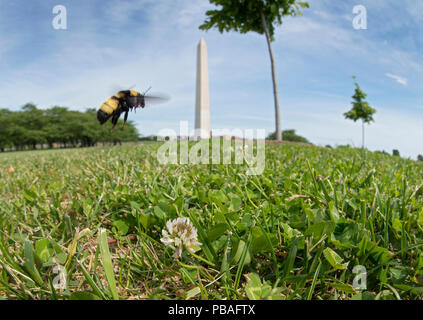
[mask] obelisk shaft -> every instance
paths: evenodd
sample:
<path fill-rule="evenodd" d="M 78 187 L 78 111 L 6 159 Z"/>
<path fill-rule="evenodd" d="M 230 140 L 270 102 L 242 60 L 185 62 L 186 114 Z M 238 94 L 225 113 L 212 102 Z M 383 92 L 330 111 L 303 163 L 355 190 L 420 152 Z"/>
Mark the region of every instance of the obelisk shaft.
<path fill-rule="evenodd" d="M 196 107 L 195 130 L 195 137 L 197 138 L 206 139 L 210 138 L 210 97 L 209 88 L 208 65 L 208 60 L 207 47 L 203 38 L 198 45 L 197 50 L 197 72 L 196 95 Z"/>

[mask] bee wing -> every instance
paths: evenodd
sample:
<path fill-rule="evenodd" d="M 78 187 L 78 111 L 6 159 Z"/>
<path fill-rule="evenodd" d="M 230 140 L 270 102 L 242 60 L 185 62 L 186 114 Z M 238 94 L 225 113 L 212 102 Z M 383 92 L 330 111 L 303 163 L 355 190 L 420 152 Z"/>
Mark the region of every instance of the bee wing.
<path fill-rule="evenodd" d="M 159 103 L 163 103 L 169 100 L 170 100 L 170 98 L 169 96 L 164 94 L 159 94 L 161 95 L 149 96 L 150 95 L 145 96 L 145 99 L 146 103 L 153 104 Z"/>
<path fill-rule="evenodd" d="M 127 97 L 127 101 L 130 106 L 135 108 L 138 107 L 143 107 L 147 104 L 154 104 L 166 102 L 169 98 L 169 97 L 165 95 L 155 96 L 145 96 L 142 95 L 138 96 L 133 96 Z"/>
<path fill-rule="evenodd" d="M 126 97 L 127 104 L 132 108 L 143 107 L 145 106 L 145 100 L 143 96 L 142 95 L 140 96 L 130 96 Z"/>

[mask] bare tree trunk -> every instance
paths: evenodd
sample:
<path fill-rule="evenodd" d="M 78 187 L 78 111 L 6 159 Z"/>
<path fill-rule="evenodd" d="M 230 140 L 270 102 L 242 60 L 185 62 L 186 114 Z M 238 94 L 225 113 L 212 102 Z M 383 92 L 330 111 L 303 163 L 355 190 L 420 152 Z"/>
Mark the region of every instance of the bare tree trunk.
<path fill-rule="evenodd" d="M 271 44 L 271 39 L 269 31 L 267 22 L 264 15 L 263 11 L 260 12 L 264 31 L 266 38 L 268 46 L 271 61 L 271 65 L 273 85 L 274 94 L 275 112 L 276 137 L 276 140 L 281 141 L 282 141 L 282 135 L 280 119 L 280 111 L 278 93 L 276 75 L 274 57 L 273 50 Z"/>

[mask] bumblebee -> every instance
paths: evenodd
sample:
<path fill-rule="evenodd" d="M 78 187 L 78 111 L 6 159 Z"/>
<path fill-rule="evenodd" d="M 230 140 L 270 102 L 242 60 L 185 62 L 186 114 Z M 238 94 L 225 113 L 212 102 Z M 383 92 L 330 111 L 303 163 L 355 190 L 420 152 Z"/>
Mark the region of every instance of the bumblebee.
<path fill-rule="evenodd" d="M 160 102 L 167 99 L 163 97 L 159 97 L 147 96 L 136 91 L 132 90 L 126 90 L 122 91 L 119 91 L 116 95 L 111 97 L 104 101 L 97 112 L 97 118 L 101 125 L 105 124 L 112 117 L 112 126 L 111 132 L 114 129 L 122 113 L 124 113 L 124 122 L 122 128 L 123 129 L 128 117 L 128 112 L 139 107 L 144 108 L 146 105 L 146 101 L 151 102 Z"/>

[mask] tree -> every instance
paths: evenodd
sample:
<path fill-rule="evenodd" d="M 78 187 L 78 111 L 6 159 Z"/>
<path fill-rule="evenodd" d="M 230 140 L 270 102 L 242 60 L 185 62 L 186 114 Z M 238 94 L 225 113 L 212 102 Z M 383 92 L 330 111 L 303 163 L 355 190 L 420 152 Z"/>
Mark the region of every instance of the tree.
<path fill-rule="evenodd" d="M 23 139 L 24 144 L 29 146 L 33 149 L 37 149 L 36 148 L 37 143 L 42 145 L 45 141 L 45 133 L 42 131 L 45 125 L 45 121 L 44 112 L 40 110 L 32 103 L 28 103 L 22 107 L 22 111 L 19 116 L 20 124 L 25 130 L 24 141 Z"/>
<path fill-rule="evenodd" d="M 46 134 L 46 138 L 49 148 L 53 148 L 54 143 L 62 142 L 66 140 L 64 136 L 64 127 L 67 120 L 68 111 L 67 108 L 56 106 L 45 111 L 46 123 L 44 130 Z"/>
<path fill-rule="evenodd" d="M 423 160 L 423 155 L 419 154 L 417 158 L 418 161 L 422 162 Z"/>
<path fill-rule="evenodd" d="M 10 111 L 6 109 L 0 109 L 0 152 L 6 151 L 6 148 L 17 150 L 34 149 L 47 143 L 51 149 L 55 144 L 60 143 L 63 147 L 70 146 L 75 147 L 79 146 L 86 147 L 94 146 L 98 142 L 111 142 L 115 144 L 127 141 L 138 141 L 139 137 L 138 131 L 132 122 L 128 121 L 125 130 L 116 130 L 110 135 L 111 124 L 110 122 L 102 126 L 98 123 L 95 109 L 89 109 L 84 112 L 74 111 L 68 110 L 63 107 L 55 107 L 45 110 L 41 110 L 32 104 L 27 104 L 18 111 Z M 118 125 L 122 127 L 123 121 L 119 120 Z"/>
<path fill-rule="evenodd" d="M 213 4 L 221 6 L 220 10 L 210 10 L 206 12 L 208 19 L 199 28 L 203 30 L 208 30 L 216 26 L 220 33 L 227 32 L 231 30 L 242 33 L 246 33 L 251 31 L 265 35 L 268 47 L 271 63 L 271 68 L 273 84 L 275 112 L 276 140 L 281 141 L 282 137 L 280 118 L 280 111 L 276 75 L 276 71 L 273 51 L 271 43 L 274 39 L 274 35 L 275 27 L 282 24 L 282 17 L 289 16 L 301 15 L 300 8 L 310 7 L 308 3 L 294 0 L 208 0 Z"/>
<path fill-rule="evenodd" d="M 285 141 L 295 142 L 306 143 L 310 143 L 307 139 L 303 137 L 296 134 L 296 130 L 290 129 L 292 130 L 284 130 L 282 133 L 282 139 Z M 276 134 L 277 133 L 273 132 L 265 139 L 270 140 L 276 140 Z"/>
<path fill-rule="evenodd" d="M 376 110 L 370 106 L 368 102 L 364 101 L 367 96 L 361 89 L 358 83 L 355 82 L 356 89 L 355 90 L 355 94 L 352 96 L 353 100 L 352 105 L 353 105 L 352 109 L 348 112 L 344 113 L 345 118 L 355 121 L 362 120 L 362 147 L 364 150 L 365 142 L 365 123 L 369 124 L 374 121 L 373 114 L 375 114 Z M 353 76 L 354 81 L 357 78 Z"/>
<path fill-rule="evenodd" d="M 392 155 L 396 157 L 400 157 L 400 153 L 399 150 L 395 149 L 394 148 Z"/>

